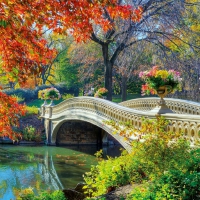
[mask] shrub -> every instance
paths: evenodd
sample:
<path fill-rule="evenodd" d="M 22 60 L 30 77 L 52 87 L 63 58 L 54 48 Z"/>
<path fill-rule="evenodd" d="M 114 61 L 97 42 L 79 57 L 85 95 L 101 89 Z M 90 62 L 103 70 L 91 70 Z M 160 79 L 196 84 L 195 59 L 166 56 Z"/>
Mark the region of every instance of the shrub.
<path fill-rule="evenodd" d="M 26 116 L 29 115 L 33 115 L 31 114 L 37 115 L 39 112 L 38 107 L 34 106 L 26 106 L 26 110 L 27 110 Z"/>
<path fill-rule="evenodd" d="M 190 151 L 189 143 L 181 132 L 174 132 L 166 130 L 168 125 L 169 125 L 169 121 L 164 119 L 163 117 L 159 117 L 161 118 L 151 120 L 147 119 L 143 119 L 142 126 L 141 130 L 136 130 L 132 125 L 128 123 L 124 123 L 118 124 L 113 121 L 107 122 L 109 124 L 122 136 L 124 136 L 127 140 L 132 134 L 138 139 L 132 140 L 132 152 L 136 160 L 136 157 L 140 162 L 140 164 L 147 174 L 154 176 L 155 173 L 157 177 L 165 171 L 171 168 L 180 168 L 182 162 L 189 157 L 189 149 Z"/>
<path fill-rule="evenodd" d="M 184 166 L 182 169 L 170 170 L 165 172 L 159 179 L 155 179 L 152 183 L 147 183 L 143 185 L 136 187 L 127 198 L 127 200 L 145 200 L 149 199 L 154 200 L 164 199 L 175 200 L 195 200 L 200 199 L 200 149 L 198 149 L 190 152 L 190 158 L 184 162 Z"/>
<path fill-rule="evenodd" d="M 176 133 L 167 130 L 168 121 L 161 117 L 156 120 L 151 120 L 143 119 L 142 126 L 142 130 L 135 130 L 133 126 L 129 123 L 125 123 L 117 124 L 114 121 L 106 122 L 119 132 L 118 133 L 126 138 L 130 137 L 130 135 L 135 134 L 138 136 L 138 139 L 133 141 L 132 146 L 132 152 L 129 154 L 123 154 L 118 158 L 109 158 L 108 160 L 100 161 L 97 166 L 93 166 L 90 172 L 85 173 L 84 179 L 87 185 L 86 186 L 88 195 L 93 196 L 101 195 L 107 193 L 111 188 L 115 188 L 128 183 L 138 182 L 141 183 L 144 181 L 150 181 L 152 182 L 160 178 L 166 171 L 179 170 L 183 170 L 185 166 L 184 167 L 184 162 L 190 158 L 189 150 L 190 150 L 188 141 L 184 138 L 182 134 L 178 132 Z M 146 199 L 141 197 L 140 199 Z"/>
<path fill-rule="evenodd" d="M 109 156 L 108 160 L 103 160 L 99 162 L 97 166 L 92 166 L 91 170 L 90 172 L 86 172 L 84 176 L 84 179 L 87 185 L 83 187 L 87 189 L 87 194 L 90 196 L 96 196 L 104 194 L 111 191 L 111 190 L 116 188 L 117 187 L 127 184 L 131 182 L 141 182 L 144 177 L 145 179 L 145 174 L 141 173 L 140 167 L 139 167 L 137 161 L 136 163 L 133 157 L 133 154 L 128 154 L 125 150 L 120 157 L 116 158 L 110 158 Z"/>
<path fill-rule="evenodd" d="M 27 102 L 38 98 L 38 91 L 41 90 L 49 88 L 51 88 L 51 86 L 45 85 L 40 85 L 42 86 L 37 86 L 34 90 L 30 89 L 15 89 L 3 90 L 3 92 L 9 95 L 15 95 L 24 99 L 25 102 Z M 54 89 L 55 87 L 58 91 L 59 89 L 60 94 L 68 93 L 69 94 L 73 94 L 74 96 L 78 96 L 79 92 L 77 89 L 69 88 L 64 84 L 58 84 L 54 85 Z"/>
<path fill-rule="evenodd" d="M 19 194 L 17 194 L 17 200 L 66 200 L 65 196 L 63 192 L 58 190 L 58 191 L 49 192 L 45 191 L 40 192 L 38 196 L 35 195 L 32 188 L 26 188 L 28 189 L 24 189 L 19 192 Z"/>
<path fill-rule="evenodd" d="M 11 90 L 4 90 L 3 92 L 7 94 L 8 95 L 15 95 L 20 97 L 24 99 L 24 101 L 29 101 L 35 98 L 35 94 L 34 90 L 26 89 L 15 89 L 17 90 L 13 89 L 9 89 Z"/>
<path fill-rule="evenodd" d="M 71 94 L 63 94 L 62 97 L 63 100 L 70 99 L 68 98 L 73 98 L 75 96 Z"/>
<path fill-rule="evenodd" d="M 42 138 L 41 133 L 36 130 L 37 129 L 32 126 L 28 126 L 24 128 L 22 132 L 22 138 L 26 141 L 31 141 L 40 142 L 44 139 L 46 138 Z"/>

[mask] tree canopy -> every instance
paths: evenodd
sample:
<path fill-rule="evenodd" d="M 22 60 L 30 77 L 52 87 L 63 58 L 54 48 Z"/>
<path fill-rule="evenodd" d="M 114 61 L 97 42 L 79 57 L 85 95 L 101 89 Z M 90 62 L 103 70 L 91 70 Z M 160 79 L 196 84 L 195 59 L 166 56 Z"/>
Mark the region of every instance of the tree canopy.
<path fill-rule="evenodd" d="M 136 9 L 129 5 L 118 5 L 118 0 L 71 0 L 67 1 L 63 0 L 56 1 L 48 0 L 1 0 L 0 5 L 0 39 L 1 67 L 10 81 L 18 80 L 20 82 L 25 82 L 30 75 L 37 74 L 43 70 L 41 66 L 46 64 L 56 56 L 56 50 L 52 48 L 48 48 L 47 42 L 43 36 L 45 32 L 52 31 L 59 33 L 71 35 L 79 42 L 82 41 L 86 41 L 91 35 L 94 25 L 101 27 L 103 31 L 106 31 L 112 27 L 112 23 L 104 16 L 105 10 L 113 19 L 118 17 L 135 21 L 140 20 L 142 11 L 140 7 Z M 21 106 L 16 106 L 16 99 L 8 97 L 0 91 L 0 103 L 1 107 L 0 114 L 0 134 L 4 134 L 6 130 L 13 134 L 11 126 L 18 124 L 17 120 L 19 116 L 16 111 L 16 109 L 11 109 L 14 105 L 18 110 L 18 114 L 23 114 L 25 109 Z"/>

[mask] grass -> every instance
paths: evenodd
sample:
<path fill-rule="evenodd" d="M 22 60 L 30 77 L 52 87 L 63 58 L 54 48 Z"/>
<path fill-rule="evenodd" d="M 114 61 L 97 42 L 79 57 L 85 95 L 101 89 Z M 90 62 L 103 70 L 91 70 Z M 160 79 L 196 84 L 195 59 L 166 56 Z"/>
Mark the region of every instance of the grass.
<path fill-rule="evenodd" d="M 129 100 L 139 98 L 143 98 L 145 97 L 140 95 L 142 94 L 128 94 L 127 96 L 127 100 Z M 120 103 L 121 101 L 121 95 L 113 95 L 113 97 L 112 101 L 116 103 Z"/>
<path fill-rule="evenodd" d="M 26 104 L 28 106 L 35 106 L 39 108 L 40 106 L 41 108 L 41 106 L 44 102 L 45 101 L 40 99 L 36 99 Z M 53 101 L 55 105 L 58 104 L 64 100 L 61 99 L 59 100 L 55 100 Z M 47 103 L 50 104 L 50 100 L 47 100 Z"/>

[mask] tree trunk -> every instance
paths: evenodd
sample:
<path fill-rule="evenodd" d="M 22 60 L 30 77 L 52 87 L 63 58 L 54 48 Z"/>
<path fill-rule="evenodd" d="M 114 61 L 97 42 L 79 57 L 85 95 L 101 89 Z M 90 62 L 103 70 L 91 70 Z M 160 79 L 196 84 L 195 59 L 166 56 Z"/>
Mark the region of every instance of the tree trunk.
<path fill-rule="evenodd" d="M 108 91 L 107 99 L 111 101 L 112 101 L 112 68 L 113 68 L 110 62 L 108 62 L 107 64 L 106 62 L 105 71 L 105 87 Z"/>
<path fill-rule="evenodd" d="M 103 57 L 104 57 L 105 73 L 105 87 L 108 91 L 107 99 L 111 101 L 112 101 L 112 74 L 113 64 L 110 62 L 108 54 L 108 44 L 104 44 L 103 46 L 102 44 Z"/>
<path fill-rule="evenodd" d="M 15 83 L 11 81 L 9 81 L 9 87 L 12 89 L 14 89 Z"/>
<path fill-rule="evenodd" d="M 122 101 L 126 101 L 127 99 L 127 77 L 123 76 L 122 77 L 122 81 L 121 90 L 122 94 L 121 97 Z"/>
<path fill-rule="evenodd" d="M 44 69 L 41 73 L 42 84 L 45 85 L 46 84 L 45 73 L 45 72 Z"/>

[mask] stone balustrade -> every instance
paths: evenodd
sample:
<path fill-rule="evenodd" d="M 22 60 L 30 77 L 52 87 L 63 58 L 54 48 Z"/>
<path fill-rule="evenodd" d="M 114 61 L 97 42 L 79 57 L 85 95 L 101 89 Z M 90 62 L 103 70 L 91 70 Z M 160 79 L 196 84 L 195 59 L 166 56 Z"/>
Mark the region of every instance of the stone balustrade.
<path fill-rule="evenodd" d="M 140 129 L 142 120 L 143 117 L 151 119 L 156 118 L 155 114 L 151 113 L 150 110 L 155 107 L 159 99 L 160 98 L 147 98 L 135 99 L 123 102 L 119 104 L 115 103 L 102 99 L 91 97 L 77 97 L 70 99 L 66 100 L 55 106 L 46 106 L 42 116 L 44 118 L 48 121 L 52 121 L 52 128 L 48 125 L 47 129 L 51 130 L 51 137 L 55 137 L 53 133 L 57 124 L 64 120 L 70 120 L 70 116 L 73 119 L 79 119 L 84 121 L 90 122 L 102 128 L 109 133 L 112 134 L 112 130 L 103 123 L 104 120 L 113 120 L 117 122 L 125 122 L 129 121 L 136 127 L 134 128 Z M 160 114 L 170 121 L 170 125 L 168 126 L 168 130 L 175 131 L 182 131 L 190 140 L 193 145 L 200 140 L 200 105 L 199 103 L 183 100 L 166 98 L 166 103 L 175 113 Z M 120 140 L 119 137 L 121 136 L 115 136 L 116 139 Z"/>
<path fill-rule="evenodd" d="M 165 98 L 166 105 L 175 113 L 180 114 L 186 114 L 199 115 L 200 113 L 200 103 L 186 100 L 170 98 Z M 154 108 L 159 100 L 159 98 L 154 97 L 151 97 L 147 98 L 142 98 L 134 99 L 126 101 L 119 103 L 119 105 L 143 111 L 149 111 Z"/>

